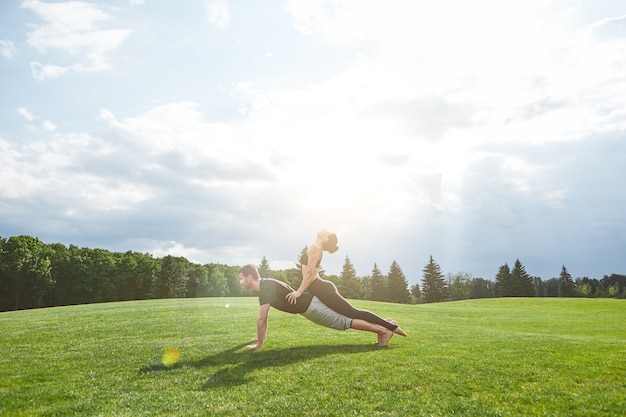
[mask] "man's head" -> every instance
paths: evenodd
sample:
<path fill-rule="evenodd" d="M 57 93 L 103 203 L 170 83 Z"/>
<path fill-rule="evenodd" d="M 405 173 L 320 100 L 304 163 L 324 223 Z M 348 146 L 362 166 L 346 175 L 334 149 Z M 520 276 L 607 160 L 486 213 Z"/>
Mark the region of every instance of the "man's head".
<path fill-rule="evenodd" d="M 241 268 L 238 272 L 240 283 L 243 289 L 248 290 L 254 290 L 259 291 L 260 280 L 260 276 L 258 270 L 256 266 L 252 264 L 248 264 Z"/>

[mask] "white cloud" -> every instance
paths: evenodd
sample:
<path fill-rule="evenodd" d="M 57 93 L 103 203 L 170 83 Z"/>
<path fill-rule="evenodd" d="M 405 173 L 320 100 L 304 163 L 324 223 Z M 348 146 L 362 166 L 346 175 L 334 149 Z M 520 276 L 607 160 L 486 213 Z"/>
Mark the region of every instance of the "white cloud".
<path fill-rule="evenodd" d="M 6 58 L 9 59 L 13 58 L 16 52 L 16 49 L 13 42 L 7 39 L 8 40 L 0 40 L 0 54 Z"/>
<path fill-rule="evenodd" d="M 230 14 L 228 8 L 228 2 L 225 0 L 217 0 L 206 3 L 208 22 L 220 29 L 225 29 L 229 25 L 230 21 Z"/>
<path fill-rule="evenodd" d="M 42 53 L 56 50 L 67 52 L 78 61 L 67 65 L 31 63 L 32 74 L 38 81 L 59 77 L 71 72 L 84 72 L 105 70 L 109 68 L 106 58 L 107 53 L 117 48 L 132 32 L 128 29 L 100 29 L 96 27 L 100 22 L 109 20 L 111 16 L 98 6 L 80 1 L 72 1 L 56 3 L 46 3 L 36 0 L 24 0 L 22 7 L 32 10 L 43 20 L 44 24 L 30 24 L 32 29 L 28 34 L 28 43 Z"/>
<path fill-rule="evenodd" d="M 599 36 L 607 38 L 612 39 L 622 40 L 626 38 L 626 15 L 620 15 L 622 16 L 608 17 L 603 19 L 593 24 L 589 27 L 589 31 L 593 32 L 595 36 Z"/>
<path fill-rule="evenodd" d="M 150 248 L 148 252 L 158 257 L 171 256 L 185 257 L 187 259 L 192 262 L 203 263 L 207 258 L 207 254 L 201 249 L 192 247 L 188 248 L 181 243 L 172 241 L 147 241 L 149 242 L 141 242 Z"/>
<path fill-rule="evenodd" d="M 140 115 L 119 121 L 109 110 L 102 110 L 101 117 L 109 122 L 112 127 L 132 137 L 135 144 L 140 146 L 151 155 L 158 155 L 171 152 L 180 152 L 184 157 L 187 164 L 196 165 L 206 157 L 217 160 L 222 159 L 226 164 L 232 158 L 229 154 L 234 141 L 232 130 L 226 125 L 218 123 L 208 123 L 203 121 L 203 115 L 197 110 L 198 104 L 189 102 L 175 102 L 155 107 Z"/>
<path fill-rule="evenodd" d="M 31 122 L 36 119 L 36 116 L 32 114 L 29 110 L 23 107 L 19 107 L 21 108 L 18 108 L 18 112 L 26 121 Z"/>
<path fill-rule="evenodd" d="M 105 160 L 112 152 L 112 148 L 102 140 L 86 134 L 74 133 L 56 133 L 52 135 L 42 135 L 35 140 L 16 143 L 0 140 L 1 155 L 0 160 L 0 195 L 7 198 L 35 198 L 49 206 L 52 216 L 68 215 L 75 219 L 85 219 L 99 212 L 106 212 L 130 210 L 136 204 L 148 198 L 151 192 L 148 186 L 118 178 L 111 172 L 107 175 L 100 174 L 98 161 Z M 46 119 L 43 125 L 46 132 L 56 132 L 56 126 Z"/>
<path fill-rule="evenodd" d="M 47 79 L 52 79 L 60 77 L 66 74 L 70 69 L 69 67 L 64 67 L 56 65 L 50 64 L 45 65 L 38 62 L 31 62 L 30 65 L 33 76 L 37 81 L 43 81 Z"/>
<path fill-rule="evenodd" d="M 77 54 L 82 52 L 102 54 L 118 47 L 125 39 L 130 34 L 130 30 L 117 29 L 107 30 L 97 30 L 90 28 L 76 30 L 62 25 L 59 28 L 52 26 L 37 29 L 29 34 L 28 38 L 31 45 L 37 48 L 44 53 L 49 50 L 56 49 L 68 51 L 71 54 Z"/>
<path fill-rule="evenodd" d="M 64 30 L 80 32 L 90 30 L 95 22 L 108 19 L 109 15 L 94 5 L 81 1 L 65 1 L 54 3 L 48 3 L 37 0 L 24 0 L 21 5 L 22 8 L 30 9 L 39 15 L 43 20 L 47 22 L 47 26 L 43 27 L 35 26 L 41 29 L 47 29 L 63 31 Z"/>
<path fill-rule="evenodd" d="M 78 63 L 66 66 L 61 66 L 53 64 L 42 64 L 36 61 L 30 62 L 31 72 L 36 81 L 43 81 L 58 78 L 69 73 L 85 73 L 108 70 L 110 66 L 102 56 L 97 54 L 88 54 L 86 57 L 86 64 Z"/>
<path fill-rule="evenodd" d="M 57 128 L 57 127 L 54 123 L 49 120 L 45 120 L 42 125 L 44 130 L 48 132 L 54 132 Z"/>

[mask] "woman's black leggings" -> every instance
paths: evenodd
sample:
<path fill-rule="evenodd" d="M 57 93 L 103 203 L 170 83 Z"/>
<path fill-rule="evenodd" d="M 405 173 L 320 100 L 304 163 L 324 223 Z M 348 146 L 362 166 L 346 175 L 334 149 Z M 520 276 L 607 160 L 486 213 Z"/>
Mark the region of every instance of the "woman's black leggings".
<path fill-rule="evenodd" d="M 317 297 L 324 304 L 336 312 L 353 319 L 360 319 L 371 323 L 380 325 L 390 330 L 395 330 L 397 326 L 366 310 L 357 309 L 348 302 L 344 297 L 340 295 L 334 283 L 320 278 L 315 278 L 308 289 L 310 293 Z"/>

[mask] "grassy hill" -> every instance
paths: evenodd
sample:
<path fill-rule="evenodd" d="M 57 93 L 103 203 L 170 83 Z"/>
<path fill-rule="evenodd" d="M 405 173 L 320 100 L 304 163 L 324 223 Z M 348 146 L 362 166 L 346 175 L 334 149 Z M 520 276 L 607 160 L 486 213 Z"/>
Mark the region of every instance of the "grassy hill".
<path fill-rule="evenodd" d="M 354 331 L 339 332 L 314 325 L 302 317 L 271 310 L 267 343 L 259 352 L 242 349 L 256 335 L 257 298 L 207 298 L 126 302 L 0 313 L 0 415 L 13 416 L 305 416 L 392 416 L 423 415 L 512 416 L 529 415 L 622 416 L 626 407 L 626 301 L 609 299 L 493 299 L 411 306 L 359 301 L 355 305 L 398 320 L 409 338 L 393 337 L 388 348 L 375 347 L 375 335 Z M 174 367 L 164 367 L 160 361 L 167 348 L 179 348 L 180 360 Z"/>

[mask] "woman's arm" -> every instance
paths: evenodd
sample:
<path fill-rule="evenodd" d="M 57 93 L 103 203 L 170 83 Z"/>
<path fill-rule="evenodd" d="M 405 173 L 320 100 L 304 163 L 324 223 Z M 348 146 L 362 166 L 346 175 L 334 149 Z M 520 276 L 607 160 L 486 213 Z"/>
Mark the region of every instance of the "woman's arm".
<path fill-rule="evenodd" d="M 297 300 L 317 276 L 317 270 L 316 266 L 322 255 L 322 250 L 319 245 L 315 244 L 309 248 L 308 255 L 308 264 L 303 268 L 302 273 L 303 278 L 298 290 L 290 293 L 286 297 L 290 304 L 295 304 Z"/>

